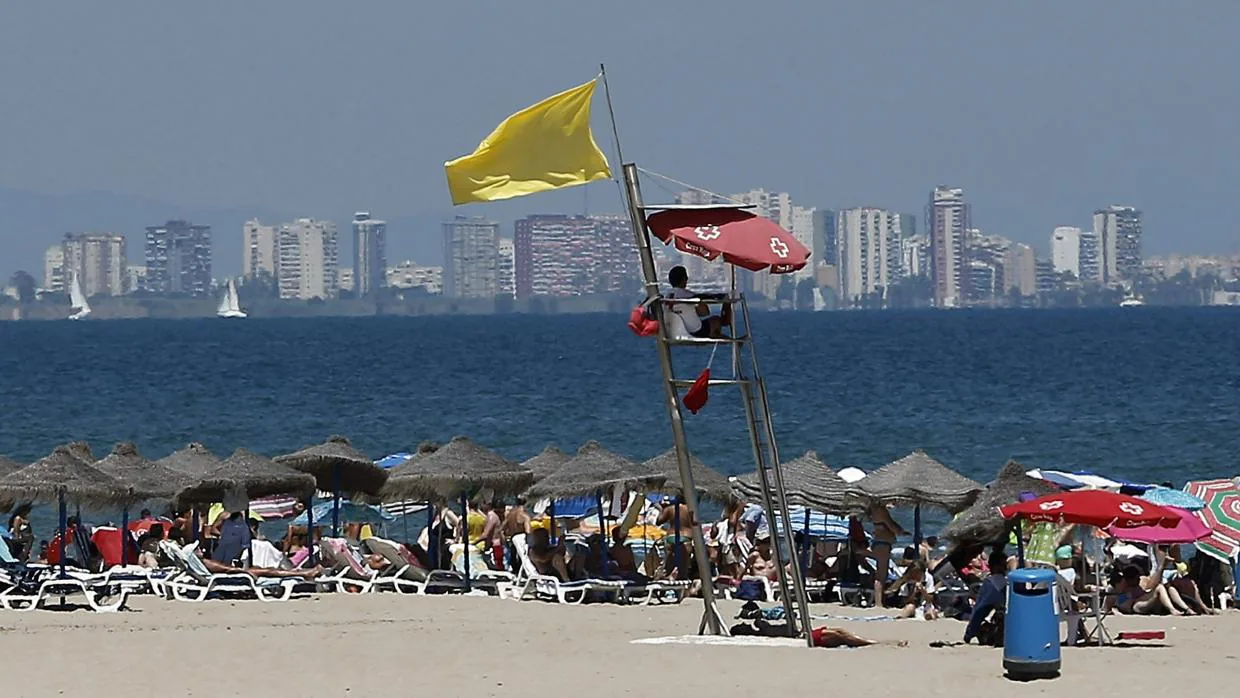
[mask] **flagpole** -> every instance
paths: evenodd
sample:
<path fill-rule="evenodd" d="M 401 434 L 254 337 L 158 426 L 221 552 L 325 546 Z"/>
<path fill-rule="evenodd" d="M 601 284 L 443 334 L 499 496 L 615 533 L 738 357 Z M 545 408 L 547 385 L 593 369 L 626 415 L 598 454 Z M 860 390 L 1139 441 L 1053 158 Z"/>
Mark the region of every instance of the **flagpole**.
<path fill-rule="evenodd" d="M 618 163 L 622 169 L 625 163 L 622 153 L 621 145 L 608 81 L 604 64 L 600 63 L 600 75 L 604 86 L 606 103 L 612 128 Z"/>

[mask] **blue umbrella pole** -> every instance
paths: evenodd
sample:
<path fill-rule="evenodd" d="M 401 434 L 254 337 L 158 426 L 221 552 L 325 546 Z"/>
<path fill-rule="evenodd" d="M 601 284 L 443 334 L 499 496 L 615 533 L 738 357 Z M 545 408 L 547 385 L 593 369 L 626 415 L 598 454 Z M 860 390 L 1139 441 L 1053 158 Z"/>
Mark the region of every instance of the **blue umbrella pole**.
<path fill-rule="evenodd" d="M 1023 568 L 1025 565 L 1025 546 L 1023 538 L 1023 521 L 1021 517 L 1017 517 L 1016 521 L 1017 543 L 1019 567 Z"/>
<path fill-rule="evenodd" d="M 915 505 L 914 514 L 914 547 L 918 549 L 922 541 L 921 528 L 921 508 L 920 504 Z"/>
<path fill-rule="evenodd" d="M 192 543 L 198 540 L 200 521 L 198 509 L 196 505 L 192 505 L 191 508 L 191 529 L 189 533 L 189 542 Z"/>
<path fill-rule="evenodd" d="M 317 563 L 316 554 L 314 546 L 314 521 L 313 502 L 314 496 L 313 492 L 308 499 L 306 508 L 307 516 L 307 538 L 306 542 L 309 552 L 309 563 L 313 568 Z"/>
<path fill-rule="evenodd" d="M 467 593 L 471 591 L 471 580 L 469 554 L 470 543 L 469 539 L 468 522 L 468 503 L 466 494 L 461 494 L 461 503 L 462 515 L 461 519 L 463 548 L 463 562 L 465 582 L 465 590 Z"/>
<path fill-rule="evenodd" d="M 556 533 L 558 529 L 556 525 L 555 512 L 555 499 L 551 498 L 549 506 L 549 510 L 550 516 L 548 533 L 550 545 L 554 547 L 557 545 Z"/>
<path fill-rule="evenodd" d="M 807 506 L 804 510 L 803 525 L 802 556 L 800 561 L 803 579 L 808 573 L 808 569 L 810 565 L 810 511 Z"/>
<path fill-rule="evenodd" d="M 340 511 L 340 495 L 341 481 L 339 465 L 337 463 L 333 469 L 333 502 L 332 525 L 333 537 L 339 537 Z"/>
<path fill-rule="evenodd" d="M 682 559 L 682 547 L 680 533 L 680 518 L 679 499 L 674 504 L 673 524 L 674 530 L 673 542 L 674 546 L 673 558 L 675 569 L 678 573 L 681 573 Z"/>
<path fill-rule="evenodd" d="M 129 564 L 129 558 L 128 551 L 130 546 L 129 525 L 129 510 L 127 504 L 123 509 L 122 516 L 121 531 L 121 560 L 120 564 L 123 566 Z"/>
<path fill-rule="evenodd" d="M 602 556 L 602 568 L 600 573 L 605 577 L 607 572 L 608 554 L 608 547 L 610 540 L 606 526 L 604 513 L 602 492 L 600 490 L 596 492 L 596 502 L 598 509 L 598 514 L 600 529 L 600 534 L 602 538 L 601 554 Z"/>
<path fill-rule="evenodd" d="M 250 509 L 248 501 L 247 502 L 244 518 L 247 531 L 247 552 L 249 556 L 249 566 L 254 568 L 255 564 L 253 554 L 253 535 L 250 531 Z"/>
<path fill-rule="evenodd" d="M 440 559 L 439 548 L 437 544 L 434 522 L 435 507 L 434 504 L 428 501 L 427 504 L 427 549 L 426 551 L 431 562 L 431 570 L 435 570 L 439 568 Z"/>
<path fill-rule="evenodd" d="M 67 523 L 67 507 L 63 490 L 58 495 L 59 534 L 60 538 L 59 577 L 62 579 L 66 577 L 67 536 L 66 537 Z"/>

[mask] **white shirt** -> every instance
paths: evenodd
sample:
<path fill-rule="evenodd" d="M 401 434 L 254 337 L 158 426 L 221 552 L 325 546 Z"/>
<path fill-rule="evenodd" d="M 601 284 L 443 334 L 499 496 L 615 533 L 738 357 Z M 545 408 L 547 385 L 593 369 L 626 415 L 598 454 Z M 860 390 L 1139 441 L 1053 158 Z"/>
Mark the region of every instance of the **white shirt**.
<path fill-rule="evenodd" d="M 697 306 L 689 304 L 672 304 L 668 306 L 681 318 L 686 330 L 691 334 L 700 331 L 702 324 L 701 319 L 697 312 Z M 671 298 L 678 299 L 690 299 L 698 297 L 695 294 L 684 288 L 672 288 L 671 293 Z"/>

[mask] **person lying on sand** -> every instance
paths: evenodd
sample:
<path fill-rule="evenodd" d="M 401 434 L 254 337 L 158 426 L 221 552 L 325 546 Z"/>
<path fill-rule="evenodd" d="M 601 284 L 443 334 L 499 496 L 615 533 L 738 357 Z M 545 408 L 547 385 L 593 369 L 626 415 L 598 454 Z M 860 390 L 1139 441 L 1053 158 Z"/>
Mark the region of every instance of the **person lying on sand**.
<path fill-rule="evenodd" d="M 824 627 L 812 629 L 812 635 L 815 647 L 833 648 L 840 647 L 863 647 L 875 645 L 886 645 L 904 647 L 908 645 L 908 641 L 877 641 L 861 637 L 841 628 Z M 773 624 L 761 618 L 755 618 L 749 623 L 740 623 L 730 628 L 729 633 L 734 636 L 789 637 L 788 626 L 783 623 Z"/>

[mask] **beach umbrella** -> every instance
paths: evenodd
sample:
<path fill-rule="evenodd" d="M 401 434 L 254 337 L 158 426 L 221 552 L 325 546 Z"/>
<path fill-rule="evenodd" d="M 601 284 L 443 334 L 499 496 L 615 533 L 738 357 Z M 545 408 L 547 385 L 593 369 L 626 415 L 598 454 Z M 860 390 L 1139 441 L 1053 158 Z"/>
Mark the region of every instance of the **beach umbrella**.
<path fill-rule="evenodd" d="M 308 497 L 314 492 L 315 482 L 313 477 L 276 463 L 272 460 L 243 448 L 238 449 L 212 470 L 193 479 L 193 483 L 178 489 L 176 499 L 181 502 L 194 503 L 212 503 L 243 494 L 246 500 L 280 494 L 289 494 L 303 498 Z"/>
<path fill-rule="evenodd" d="M 532 472 L 535 482 L 545 478 L 554 472 L 573 457 L 553 445 L 548 445 L 537 455 L 521 463 L 522 467 Z"/>
<path fill-rule="evenodd" d="M 1000 507 L 999 511 L 1005 519 L 1018 519 L 1018 555 L 1022 565 L 1025 559 L 1024 537 L 1019 532 L 1020 521 L 1027 520 L 1038 523 L 1048 523 L 1060 525 L 1076 524 L 1105 529 L 1114 527 L 1128 529 L 1146 526 L 1159 526 L 1171 529 L 1180 523 L 1181 516 L 1176 512 L 1137 498 L 1104 490 L 1089 489 L 1055 493 Z"/>
<path fill-rule="evenodd" d="M 919 449 L 906 456 L 879 468 L 848 488 L 848 499 L 853 502 L 882 506 L 914 506 L 914 545 L 921 544 L 921 507 L 934 506 L 955 514 L 971 505 L 983 488 L 980 484 L 950 469 Z"/>
<path fill-rule="evenodd" d="M 551 474 L 530 487 L 528 493 L 531 498 L 551 497 L 556 498 L 566 498 L 597 493 L 611 488 L 650 490 L 655 490 L 663 485 L 667 479 L 666 475 L 652 471 L 642 465 L 609 450 L 593 440 L 580 447 L 576 454 Z"/>
<path fill-rule="evenodd" d="M 1202 510 L 1205 506 L 1205 502 L 1200 498 L 1186 492 L 1165 487 L 1154 487 L 1137 496 L 1142 499 L 1161 506 L 1172 507 L 1192 512 Z"/>
<path fill-rule="evenodd" d="M 324 443 L 304 448 L 294 453 L 275 457 L 274 461 L 315 477 L 319 491 L 332 492 L 335 505 L 331 508 L 333 537 L 338 536 L 340 517 L 340 504 L 342 493 L 378 494 L 388 476 L 388 472 L 370 460 L 368 456 L 353 447 L 347 438 L 339 435 L 331 437 Z"/>
<path fill-rule="evenodd" d="M 848 514 L 863 508 L 847 500 L 848 483 L 828 467 L 815 452 L 810 450 L 800 457 L 780 465 L 788 505 L 795 505 L 822 512 L 834 514 Z M 756 471 L 743 476 L 732 478 L 731 484 L 736 492 L 749 501 L 763 501 L 760 474 Z"/>
<path fill-rule="evenodd" d="M 102 509 L 127 506 L 137 499 L 131 489 L 83 461 L 66 446 L 58 446 L 47 456 L 0 479 L 0 500 L 11 502 L 56 502 L 59 510 L 59 529 L 61 545 L 60 572 L 63 577 L 65 571 L 65 549 L 68 503 Z"/>
<path fill-rule="evenodd" d="M 93 463 L 96 469 L 128 486 L 145 499 L 163 499 L 170 500 L 180 486 L 187 484 L 188 476 L 157 462 L 149 460 L 140 455 L 135 445 L 129 442 L 122 442 L 115 445 L 109 455 Z M 122 562 L 127 563 L 130 537 L 122 533 Z M 129 506 L 123 507 L 121 532 L 129 531 Z"/>
<path fill-rule="evenodd" d="M 428 500 L 423 506 L 421 498 L 417 501 L 390 498 L 382 487 L 379 494 L 373 497 L 358 497 L 358 501 L 366 503 L 380 502 L 382 507 L 390 513 L 401 516 L 406 542 L 410 540 L 407 515 L 421 511 L 424 506 L 427 515 L 426 526 L 428 538 L 428 555 L 432 555 L 432 570 L 438 565 L 438 555 L 434 555 L 431 551 L 438 551 L 436 538 L 433 524 L 436 511 L 434 504 Z M 405 452 L 389 455 L 375 462 L 389 473 L 389 478 L 393 475 L 416 475 L 416 467 L 409 464 L 415 459 L 433 453 L 440 448 L 440 443 L 428 440 L 419 443 L 415 453 L 411 454 Z"/>
<path fill-rule="evenodd" d="M 465 587 L 467 591 L 471 588 L 468 554 L 468 497 L 481 490 L 489 490 L 499 497 L 517 494 L 525 490 L 533 481 L 533 474 L 519 465 L 463 436 L 457 436 L 441 448 L 431 444 L 419 447 L 420 454 L 390 472 L 388 480 L 380 492 L 380 498 L 384 501 L 419 499 L 430 501 L 460 500 L 465 554 Z"/>
<path fill-rule="evenodd" d="M 737 497 L 728 478 L 705 464 L 695 456 L 690 454 L 690 465 L 695 485 L 695 489 L 700 497 L 722 504 L 735 500 Z M 640 465 L 651 472 L 663 475 L 667 481 L 660 487 L 664 492 L 683 493 L 683 488 L 680 479 L 677 451 L 673 448 L 657 456 L 646 461 Z"/>
<path fill-rule="evenodd" d="M 1185 487 L 1185 492 L 1205 501 L 1205 507 L 1195 513 L 1211 530 L 1211 535 L 1196 543 L 1197 548 L 1202 552 L 1222 561 L 1232 562 L 1240 552 L 1240 488 L 1235 481 L 1227 479 L 1188 482 Z"/>
<path fill-rule="evenodd" d="M 1108 534 L 1121 540 L 1139 542 L 1154 545 L 1164 545 L 1190 543 L 1209 537 L 1212 532 L 1206 524 L 1186 510 L 1171 506 L 1163 506 L 1181 516 L 1179 523 L 1170 528 L 1159 526 L 1145 526 L 1134 528 L 1111 527 L 1106 530 Z"/>
<path fill-rule="evenodd" d="M 200 478 L 218 467 L 222 460 L 201 443 L 197 442 L 191 442 L 181 449 L 159 459 L 157 463 L 195 478 Z M 196 506 L 192 508 L 190 542 L 197 540 L 199 533 L 199 509 Z"/>
<path fill-rule="evenodd" d="M 1062 491 L 1051 482 L 1029 476 L 1021 465 L 1015 461 L 1009 461 L 998 473 L 996 477 L 978 496 L 976 501 L 948 524 L 940 534 L 957 546 L 988 543 L 1006 540 L 1008 533 L 1007 522 L 996 508 L 1020 501 L 1022 494 L 1032 493 L 1035 497 Z"/>

